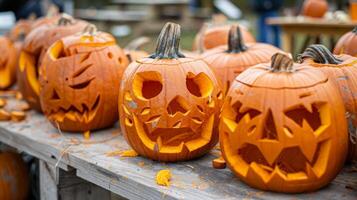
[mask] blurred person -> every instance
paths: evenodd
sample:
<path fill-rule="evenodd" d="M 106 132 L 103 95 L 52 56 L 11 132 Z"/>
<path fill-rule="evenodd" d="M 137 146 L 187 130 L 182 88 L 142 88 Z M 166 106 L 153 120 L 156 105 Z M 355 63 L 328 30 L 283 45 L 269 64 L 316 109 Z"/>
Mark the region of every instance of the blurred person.
<path fill-rule="evenodd" d="M 283 4 L 283 0 L 252 0 L 251 2 L 253 10 L 258 14 L 257 31 L 258 29 L 258 38 L 257 38 L 259 42 L 269 43 L 278 47 L 280 47 L 280 31 L 278 26 L 271 26 L 267 24 L 266 23 L 267 18 L 271 17 L 275 17 L 278 16 L 278 12 L 280 8 L 281 8 Z"/>

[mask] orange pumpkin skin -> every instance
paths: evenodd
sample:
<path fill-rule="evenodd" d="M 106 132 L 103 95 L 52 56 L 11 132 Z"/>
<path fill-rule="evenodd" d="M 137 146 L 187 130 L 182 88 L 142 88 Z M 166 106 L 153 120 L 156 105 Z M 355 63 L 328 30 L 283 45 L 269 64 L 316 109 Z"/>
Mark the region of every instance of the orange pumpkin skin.
<path fill-rule="evenodd" d="M 179 47 L 180 26 L 172 23 L 167 23 L 161 32 L 158 41 L 157 52 L 148 58 L 141 59 L 130 64 L 124 73 L 120 90 L 119 99 L 120 125 L 125 138 L 131 147 L 142 156 L 155 160 L 171 162 L 187 160 L 201 156 L 214 147 L 218 140 L 218 116 L 222 101 L 223 95 L 220 89 L 220 86 L 209 66 L 202 59 L 187 58 L 178 51 Z"/>
<path fill-rule="evenodd" d="M 347 150 L 348 137 L 343 102 L 336 87 L 322 72 L 308 65 L 294 64 L 289 57 L 278 53 L 272 57 L 272 63 L 262 64 L 248 69 L 236 78 L 227 95 L 222 110 L 220 124 L 220 143 L 223 157 L 232 171 L 243 181 L 253 187 L 277 192 L 296 193 L 314 191 L 326 185 L 335 178 L 343 166 Z"/>
<path fill-rule="evenodd" d="M 0 36 L 0 53 L 1 51 L 0 60 L 0 90 L 3 90 L 8 88 L 12 86 L 16 81 L 16 58 L 17 52 L 15 47 L 11 40 L 6 37 Z"/>
<path fill-rule="evenodd" d="M 87 24 L 87 22 L 75 20 L 71 17 L 67 15 L 63 14 L 56 22 L 57 23 L 45 24 L 34 29 L 29 33 L 25 39 L 22 50 L 20 54 L 19 63 L 19 69 L 17 74 L 19 90 L 22 94 L 25 100 L 29 103 L 30 107 L 40 112 L 41 112 L 41 108 L 39 98 L 40 88 L 38 80 L 38 69 L 41 64 L 43 56 L 52 43 L 63 37 L 79 32 L 83 30 Z"/>
<path fill-rule="evenodd" d="M 353 94 L 353 91 L 357 91 L 357 58 L 344 54 L 335 56 L 331 54 L 331 53 L 327 48 L 322 45 L 311 45 L 306 49 L 304 53 L 300 55 L 301 62 L 305 63 L 318 68 L 338 87 L 344 103 L 347 112 L 346 114 L 349 125 L 350 140 L 347 161 L 357 160 L 357 134 L 356 130 L 357 124 L 357 96 Z M 322 57 L 319 55 L 323 55 Z"/>
<path fill-rule="evenodd" d="M 125 53 L 127 56 L 130 63 L 139 59 L 146 57 L 150 55 L 145 51 L 141 50 L 138 49 L 141 47 L 146 44 L 150 42 L 150 38 L 146 37 L 140 37 L 131 41 L 125 48 Z"/>
<path fill-rule="evenodd" d="M 355 45 L 357 41 L 357 27 L 355 27 L 352 31 L 345 34 L 339 39 L 334 49 L 333 53 L 336 54 L 347 54 L 352 56 L 357 57 L 357 47 L 353 45 Z"/>
<path fill-rule="evenodd" d="M 24 200 L 28 198 L 29 184 L 28 173 L 26 165 L 23 161 L 20 155 L 15 153 L 9 152 L 2 152 L 0 155 L 0 199 L 7 200 L 12 200 L 10 199 L 19 200 Z"/>
<path fill-rule="evenodd" d="M 302 10 L 302 14 L 305 16 L 316 18 L 322 18 L 328 10 L 328 2 L 325 0 L 305 0 L 303 4 Z"/>
<path fill-rule="evenodd" d="M 44 113 L 51 123 L 56 127 L 58 125 L 61 130 L 73 132 L 93 130 L 107 127 L 113 125 L 118 119 L 118 114 L 117 110 L 118 104 L 119 87 L 122 74 L 128 62 L 123 50 L 116 45 L 116 42 L 112 35 L 102 32 L 96 32 L 94 25 L 89 25 L 86 31 L 80 34 L 65 37 L 54 43 L 48 50 L 43 60 L 40 70 L 40 84 L 41 88 L 40 97 L 42 109 Z"/>
<path fill-rule="evenodd" d="M 11 30 L 8 35 L 9 35 L 9 37 L 12 41 L 16 41 L 23 40 L 26 35 L 31 31 L 32 25 L 34 21 L 34 20 L 29 19 L 27 20 L 21 19 L 23 20 L 19 20 Z"/>
<path fill-rule="evenodd" d="M 227 45 L 223 45 L 209 50 L 204 53 L 202 57 L 212 68 L 223 86 L 223 91 L 226 93 L 235 77 L 248 68 L 261 63 L 269 62 L 272 55 L 280 51 L 281 50 L 271 45 L 266 44 L 262 43 L 250 43 L 245 45 L 243 41 L 244 39 L 241 34 L 239 26 L 232 26 L 229 33 L 228 41 L 229 41 Z"/>
<path fill-rule="evenodd" d="M 199 50 L 203 52 L 203 51 L 217 47 L 223 45 L 227 45 L 228 41 L 228 37 L 231 26 L 230 24 L 227 24 L 223 25 L 205 25 L 208 27 L 203 27 L 200 31 L 196 36 L 193 45 L 193 51 Z M 241 29 L 242 37 L 246 43 L 252 43 L 256 42 L 256 41 L 253 35 L 244 27 L 239 25 Z"/>

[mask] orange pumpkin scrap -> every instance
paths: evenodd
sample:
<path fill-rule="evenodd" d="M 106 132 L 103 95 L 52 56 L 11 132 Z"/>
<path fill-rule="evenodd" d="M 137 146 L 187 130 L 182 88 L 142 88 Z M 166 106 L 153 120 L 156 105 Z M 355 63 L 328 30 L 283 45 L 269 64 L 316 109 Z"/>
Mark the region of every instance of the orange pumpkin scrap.
<path fill-rule="evenodd" d="M 1 51 L 0 60 L 0 90 L 8 89 L 10 87 L 15 83 L 16 79 L 16 67 L 17 59 L 16 55 L 17 55 L 15 46 L 14 45 L 11 41 L 11 40 L 6 37 L 0 36 L 0 53 Z"/>
<path fill-rule="evenodd" d="M 305 0 L 303 4 L 302 11 L 302 15 L 315 18 L 322 18 L 328 10 L 328 2 L 325 0 Z"/>
<path fill-rule="evenodd" d="M 208 50 L 221 45 L 227 45 L 228 41 L 228 37 L 231 26 L 231 24 L 212 24 L 206 23 L 197 34 L 194 41 L 192 50 L 196 51 L 197 50 L 201 52 Z M 240 25 L 236 25 L 240 27 L 243 40 L 247 43 L 253 43 L 256 41 L 253 35 L 248 31 L 246 27 Z"/>
<path fill-rule="evenodd" d="M 80 132 L 98 129 L 113 125 L 118 119 L 118 114 L 117 110 L 118 104 L 119 87 L 122 74 L 128 62 L 123 50 L 117 46 L 114 37 L 107 33 L 96 31 L 95 25 L 89 25 L 80 33 L 60 39 L 50 47 L 44 57 L 40 70 L 41 104 L 44 113 L 51 123 L 57 127 L 57 123 L 62 131 Z"/>
<path fill-rule="evenodd" d="M 126 70 L 123 76 L 123 82 L 120 89 L 119 102 L 120 122 L 123 133 L 127 141 L 130 145 L 138 154 L 155 160 L 166 161 L 177 161 L 186 160 L 198 157 L 208 152 L 217 143 L 218 137 L 217 126 L 219 110 L 220 109 L 223 96 L 219 83 L 216 79 L 214 73 L 202 59 L 186 58 L 183 54 L 179 52 L 180 25 L 172 23 L 167 23 L 162 30 L 158 39 L 156 52 L 148 58 L 143 58 L 131 63 Z"/>
<path fill-rule="evenodd" d="M 357 160 L 357 133 L 356 129 L 357 125 L 357 96 L 353 94 L 357 89 L 357 58 L 347 55 L 342 55 L 334 56 L 325 46 L 316 44 L 308 47 L 300 56 L 301 63 L 302 62 L 312 66 L 317 67 L 328 76 L 329 79 L 332 80 L 339 89 L 341 95 L 347 112 L 346 114 L 349 124 L 350 141 L 349 146 L 349 153 L 347 159 L 347 161 Z"/>
<path fill-rule="evenodd" d="M 217 47 L 209 50 L 205 52 L 201 57 L 212 67 L 218 78 L 224 86 L 224 92 L 226 93 L 235 77 L 248 68 L 261 63 L 269 62 L 272 55 L 276 53 L 281 50 L 271 45 L 260 43 L 250 43 L 246 45 L 244 42 L 244 38 L 242 35 L 241 29 L 238 25 L 233 25 L 230 30 L 228 35 L 228 44 Z"/>
<path fill-rule="evenodd" d="M 222 169 L 226 168 L 226 163 L 223 157 L 218 157 L 220 158 L 214 158 L 216 159 L 212 160 L 212 166 L 216 169 Z"/>
<path fill-rule="evenodd" d="M 7 121 L 11 119 L 11 114 L 9 112 L 2 108 L 0 108 L 0 121 Z"/>
<path fill-rule="evenodd" d="M 353 30 L 343 35 L 338 41 L 334 49 L 333 53 L 336 54 L 347 54 L 352 56 L 357 57 L 357 46 L 353 46 L 356 44 L 357 44 L 357 28 L 356 26 Z"/>
<path fill-rule="evenodd" d="M 82 31 L 87 24 L 86 22 L 74 19 L 70 16 L 63 14 L 57 21 L 57 23 L 45 24 L 34 29 L 29 33 L 25 39 L 23 47 L 19 58 L 18 83 L 19 89 L 30 106 L 38 111 L 42 111 L 41 110 L 39 99 L 40 88 L 38 80 L 38 69 L 42 62 L 42 59 L 45 53 L 52 43 L 63 37 Z"/>
<path fill-rule="evenodd" d="M 29 190 L 29 181 L 28 176 L 29 178 L 28 171 L 26 165 L 19 154 L 14 153 L 10 152 L 2 152 L 0 155 L 0 199 L 7 200 L 12 200 L 10 199 L 18 200 L 22 200 L 27 199 Z"/>
<path fill-rule="evenodd" d="M 265 190 L 293 193 L 313 191 L 326 185 L 335 178 L 343 166 L 347 151 L 348 136 L 343 102 L 336 87 L 323 73 L 307 64 L 294 64 L 291 58 L 278 52 L 272 58 L 271 63 L 262 64 L 248 69 L 237 77 L 229 91 L 222 109 L 220 125 L 220 144 L 224 159 L 231 170 L 243 181 L 253 187 Z"/>

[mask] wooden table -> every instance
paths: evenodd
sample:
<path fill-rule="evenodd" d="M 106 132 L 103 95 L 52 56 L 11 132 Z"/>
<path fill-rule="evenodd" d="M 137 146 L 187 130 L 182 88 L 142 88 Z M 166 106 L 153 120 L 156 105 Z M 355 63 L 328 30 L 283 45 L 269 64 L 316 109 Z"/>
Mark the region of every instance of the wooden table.
<path fill-rule="evenodd" d="M 216 199 L 265 199 L 269 200 L 312 199 L 324 199 L 355 200 L 357 196 L 357 172 L 351 172 L 351 166 L 345 168 L 329 186 L 317 192 L 305 194 L 294 195 L 271 193 L 253 189 L 238 180 L 228 169 L 216 170 L 211 167 L 211 161 L 218 153 L 215 149 L 207 155 L 194 161 L 169 164 L 156 162 L 140 157 L 126 158 L 108 155 L 110 152 L 129 149 L 118 128 L 113 128 L 92 133 L 90 140 L 84 140 L 82 134 L 61 133 L 55 128 L 41 115 L 31 110 L 24 122 L 0 122 L 0 141 L 36 157 L 40 159 L 40 173 L 41 199 L 99 199 L 104 200 L 112 198 L 114 193 L 126 198 L 133 199 L 197 199 L 201 200 Z M 159 170 L 169 168 L 173 175 L 170 187 L 158 186 L 155 181 L 156 174 Z M 10 104 L 14 102 L 11 99 Z"/>
<path fill-rule="evenodd" d="M 281 36 L 282 42 L 282 47 L 284 51 L 290 52 L 294 54 L 294 49 L 295 45 L 294 36 L 297 34 L 305 34 L 310 36 L 317 37 L 324 35 L 335 37 L 339 37 L 345 33 L 352 30 L 356 25 L 357 27 L 357 22 L 342 22 L 334 20 L 308 18 L 299 16 L 300 17 L 272 17 L 267 20 L 267 24 L 280 26 L 282 30 Z"/>

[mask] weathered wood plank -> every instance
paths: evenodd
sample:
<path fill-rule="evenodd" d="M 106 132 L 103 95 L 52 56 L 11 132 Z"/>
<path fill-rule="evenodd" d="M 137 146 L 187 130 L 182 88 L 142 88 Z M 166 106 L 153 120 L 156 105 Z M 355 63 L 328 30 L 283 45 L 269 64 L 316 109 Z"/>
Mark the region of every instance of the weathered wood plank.
<path fill-rule="evenodd" d="M 124 150 L 129 148 L 122 136 L 118 134 L 120 129 L 114 128 L 92 133 L 90 140 L 84 140 L 82 134 L 58 133 L 58 130 L 51 126 L 44 117 L 34 112 L 28 112 L 29 116 L 26 121 L 18 123 L 8 122 L 0 122 L 0 141 L 23 150 L 52 164 L 57 162 L 59 158 L 63 155 L 59 162 L 59 167 L 69 166 L 76 169 L 76 175 L 87 181 L 91 182 L 126 198 L 135 199 L 239 199 L 247 198 L 252 199 L 325 199 L 355 200 L 357 196 L 357 190 L 348 188 L 357 188 L 357 172 L 348 172 L 348 167 L 341 173 L 334 182 L 327 187 L 314 193 L 294 195 L 271 193 L 253 189 L 238 180 L 228 169 L 216 170 L 211 167 L 211 161 L 214 157 L 215 151 L 199 159 L 193 161 L 168 164 L 156 162 L 140 157 L 131 158 L 111 157 L 106 153 L 116 150 Z M 173 172 L 172 183 L 170 187 L 164 187 L 156 185 L 155 176 L 158 171 L 167 167 Z"/>
<path fill-rule="evenodd" d="M 57 188 L 58 180 L 58 171 L 59 169 L 47 164 L 46 162 L 40 160 L 39 164 L 40 176 L 40 196 L 41 200 L 57 200 L 58 198 L 58 192 Z"/>

